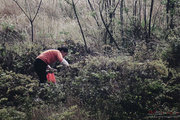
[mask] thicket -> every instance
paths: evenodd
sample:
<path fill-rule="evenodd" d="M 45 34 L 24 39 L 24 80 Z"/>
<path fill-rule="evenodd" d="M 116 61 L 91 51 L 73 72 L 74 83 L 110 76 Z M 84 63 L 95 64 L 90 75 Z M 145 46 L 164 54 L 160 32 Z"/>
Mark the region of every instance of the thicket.
<path fill-rule="evenodd" d="M 5 120 L 62 120 L 109 120 L 148 119 L 158 112 L 164 112 L 166 116 L 170 116 L 170 112 L 176 113 L 180 111 L 180 104 L 179 97 L 180 86 L 179 82 L 180 78 L 180 55 L 179 24 L 178 20 L 179 16 L 179 4 L 177 0 L 158 1 L 136 0 L 129 2 L 122 0 L 94 1 L 78 2 L 73 4 L 68 0 L 51 1 L 47 0 L 43 4 L 34 23 L 34 41 L 31 43 L 31 33 L 27 21 L 22 19 L 21 11 L 11 3 L 4 0 L 0 12 L 1 17 L 0 22 L 0 91 L 0 119 Z M 38 78 L 33 69 L 33 62 L 38 54 L 47 49 L 58 47 L 65 44 L 69 49 L 69 54 L 66 58 L 72 67 L 66 68 L 58 63 L 52 66 L 58 70 L 55 74 L 57 82 L 56 85 L 49 83 L 39 86 L 38 82 Z M 27 12 L 33 11 L 32 6 L 36 6 L 36 2 L 32 1 L 24 6 L 22 1 L 18 1 L 22 7 L 26 8 Z M 87 46 L 85 46 L 80 33 L 78 24 L 76 24 L 77 16 L 82 26 Z M 77 10 L 77 15 L 71 14 Z"/>
<path fill-rule="evenodd" d="M 0 85 L 1 95 L 0 99 L 1 107 L 1 118 L 6 119 L 85 119 L 128 119 L 141 119 L 146 117 L 150 111 L 161 111 L 165 112 L 172 111 L 179 111 L 179 85 L 180 73 L 173 68 L 168 68 L 168 57 L 164 62 L 160 59 L 142 62 L 135 61 L 132 56 L 126 56 L 110 57 L 102 55 L 86 54 L 80 55 L 84 47 L 75 47 L 77 46 L 82 46 L 78 44 L 77 45 L 72 42 L 69 46 L 71 53 L 67 58 L 71 64 L 71 68 L 65 68 L 59 64 L 57 68 L 59 72 L 55 73 L 58 85 L 51 84 L 51 83 L 43 85 L 39 88 L 37 77 L 33 72 L 33 66 L 36 50 L 29 52 L 32 54 L 26 54 L 18 55 L 12 51 L 6 50 L 0 57 L 2 61 L 0 75 L 1 82 Z M 24 66 L 28 59 L 29 60 L 26 71 L 24 73 Z M 32 76 L 28 75 L 28 72 L 32 74 Z M 167 51 L 167 55 L 171 53 Z M 12 59 L 6 59 L 10 57 Z M 18 62 L 23 64 L 17 64 Z"/>

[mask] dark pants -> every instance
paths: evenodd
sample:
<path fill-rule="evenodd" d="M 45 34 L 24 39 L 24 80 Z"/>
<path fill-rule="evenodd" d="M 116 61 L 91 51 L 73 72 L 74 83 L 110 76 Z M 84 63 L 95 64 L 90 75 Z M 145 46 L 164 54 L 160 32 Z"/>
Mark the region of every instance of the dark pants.
<path fill-rule="evenodd" d="M 39 77 L 40 83 L 43 83 L 47 82 L 47 77 L 46 79 L 47 71 L 46 73 L 47 64 L 43 61 L 40 59 L 36 59 L 34 63 L 34 67 L 35 71 Z"/>

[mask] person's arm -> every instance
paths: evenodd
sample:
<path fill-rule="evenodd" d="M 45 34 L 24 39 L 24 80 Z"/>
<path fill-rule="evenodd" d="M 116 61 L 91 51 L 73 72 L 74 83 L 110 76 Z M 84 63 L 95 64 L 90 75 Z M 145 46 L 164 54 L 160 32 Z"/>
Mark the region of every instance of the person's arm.
<path fill-rule="evenodd" d="M 49 69 L 51 69 L 53 68 L 49 65 L 47 65 L 48 70 Z"/>
<path fill-rule="evenodd" d="M 49 65 L 47 65 L 47 71 L 53 72 L 57 71 L 57 70 L 53 68 Z"/>
<path fill-rule="evenodd" d="M 62 64 L 64 64 L 65 66 L 69 66 L 69 64 L 63 57 Z"/>
<path fill-rule="evenodd" d="M 58 56 L 57 57 L 58 59 L 63 65 L 68 66 L 69 66 L 69 63 L 65 60 L 60 52 L 58 52 Z"/>

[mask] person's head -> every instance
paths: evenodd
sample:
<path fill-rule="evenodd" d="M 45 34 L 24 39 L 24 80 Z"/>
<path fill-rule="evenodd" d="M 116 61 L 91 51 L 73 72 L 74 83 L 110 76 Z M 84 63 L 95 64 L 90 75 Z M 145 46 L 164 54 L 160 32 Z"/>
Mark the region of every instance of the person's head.
<path fill-rule="evenodd" d="M 63 56 L 64 58 L 68 53 L 68 48 L 64 47 L 59 47 L 58 49 L 61 53 Z"/>

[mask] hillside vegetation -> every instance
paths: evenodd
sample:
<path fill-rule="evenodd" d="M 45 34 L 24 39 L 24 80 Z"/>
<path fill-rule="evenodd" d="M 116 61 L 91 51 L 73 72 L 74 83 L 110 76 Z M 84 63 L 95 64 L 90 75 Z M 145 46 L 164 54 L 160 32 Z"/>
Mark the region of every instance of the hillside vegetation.
<path fill-rule="evenodd" d="M 180 105 L 180 41 L 180 21 L 179 23 L 180 4 L 178 0 L 107 0 L 41 0 L 33 0 L 29 1 L 25 0 L 0 0 L 0 94 L 0 120 L 130 120 L 153 119 L 179 119 Z M 66 57 L 71 67 L 67 68 L 58 62 L 51 66 L 58 70 L 55 73 L 57 84 L 50 83 L 44 84 L 39 86 L 38 78 L 34 71 L 33 66 L 35 60 L 38 55 L 45 50 L 60 47 L 65 46 L 69 49 L 69 53 Z M 31 21 L 34 16 L 34 21 Z"/>

